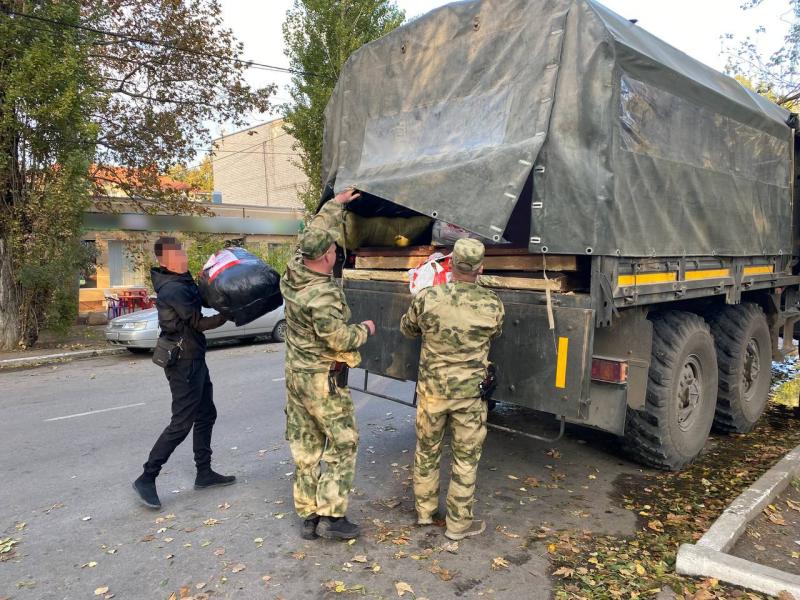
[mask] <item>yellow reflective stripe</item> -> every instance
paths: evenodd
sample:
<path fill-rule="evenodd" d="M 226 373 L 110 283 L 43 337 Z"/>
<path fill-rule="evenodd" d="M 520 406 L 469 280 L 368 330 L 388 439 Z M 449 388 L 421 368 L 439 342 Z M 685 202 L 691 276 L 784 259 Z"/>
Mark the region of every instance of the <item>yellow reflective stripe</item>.
<path fill-rule="evenodd" d="M 694 280 L 714 278 L 727 277 L 731 274 L 729 269 L 709 269 L 707 270 L 703 270 L 687 271 L 685 274 L 685 280 Z"/>
<path fill-rule="evenodd" d="M 774 271 L 774 267 L 771 265 L 766 265 L 762 266 L 752 266 L 744 268 L 744 275 L 747 276 L 766 274 L 772 274 Z"/>
<path fill-rule="evenodd" d="M 674 282 L 677 278 L 676 273 L 665 273 L 642 273 L 634 275 L 622 275 L 618 276 L 618 286 L 626 286 L 648 284 Z"/>
<path fill-rule="evenodd" d="M 618 286 L 626 286 L 673 282 L 677 281 L 677 274 L 673 272 L 660 272 L 658 273 L 648 273 L 633 275 L 620 275 L 618 278 Z M 686 271 L 685 277 L 685 281 L 717 278 L 730 276 L 730 269 L 707 269 L 705 270 Z"/>
<path fill-rule="evenodd" d="M 567 337 L 559 337 L 558 343 L 557 360 L 555 387 L 562 389 L 566 387 L 566 380 L 567 360 L 569 340 Z"/>

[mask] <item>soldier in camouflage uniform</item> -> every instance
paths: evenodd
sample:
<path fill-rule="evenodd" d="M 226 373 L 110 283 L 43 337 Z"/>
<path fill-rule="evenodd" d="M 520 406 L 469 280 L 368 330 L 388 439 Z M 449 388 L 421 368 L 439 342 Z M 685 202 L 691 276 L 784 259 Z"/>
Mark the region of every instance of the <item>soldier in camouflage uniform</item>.
<path fill-rule="evenodd" d="M 337 375 L 345 367 L 356 367 L 360 362 L 359 349 L 375 331 L 372 321 L 348 325 L 351 314 L 342 291 L 333 280 L 331 275 L 336 259 L 336 230 L 341 228 L 344 204 L 359 196 L 350 189 L 327 203 L 316 216 L 300 239 L 299 252 L 290 263 L 281 284 L 287 324 L 286 345 L 286 435 L 295 463 L 294 498 L 296 511 L 303 520 L 303 539 L 314 539 L 319 536 L 336 539 L 351 539 L 357 537 L 360 528 L 345 518 L 349 491 L 353 483 L 358 436 L 352 399 L 344 382 Z"/>
<path fill-rule="evenodd" d="M 487 404 L 481 397 L 480 384 L 488 375 L 488 356 L 491 340 L 500 335 L 505 308 L 495 293 L 475 283 L 483 269 L 484 245 L 475 239 L 461 239 L 456 242 L 452 256 L 452 282 L 424 289 L 417 294 L 400 324 L 402 333 L 408 337 L 422 336 L 422 346 L 417 387 L 418 403 L 416 423 L 417 440 L 413 478 L 418 525 L 430 525 L 438 508 L 441 446 L 445 429 L 449 421 L 452 437 L 452 472 L 447 496 L 446 537 L 457 540 L 484 532 L 485 522 L 473 519 L 474 492 L 478 465 L 486 432 Z"/>

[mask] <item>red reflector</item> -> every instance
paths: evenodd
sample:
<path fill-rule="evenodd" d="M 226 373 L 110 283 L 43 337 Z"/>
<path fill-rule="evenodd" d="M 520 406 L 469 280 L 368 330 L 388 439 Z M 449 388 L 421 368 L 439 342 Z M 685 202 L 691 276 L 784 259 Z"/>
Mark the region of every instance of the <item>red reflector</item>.
<path fill-rule="evenodd" d="M 591 378 L 594 380 L 615 383 L 623 383 L 627 381 L 628 373 L 628 366 L 627 362 L 622 362 L 598 358 L 593 358 L 592 363 Z"/>

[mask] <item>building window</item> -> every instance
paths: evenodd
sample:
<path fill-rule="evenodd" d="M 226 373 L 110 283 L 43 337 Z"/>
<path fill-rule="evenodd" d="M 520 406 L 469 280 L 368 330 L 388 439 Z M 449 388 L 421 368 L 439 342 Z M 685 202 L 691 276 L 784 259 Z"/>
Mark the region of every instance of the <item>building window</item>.
<path fill-rule="evenodd" d="M 97 246 L 95 240 L 82 240 L 81 243 L 88 258 L 90 258 L 90 263 L 87 269 L 80 273 L 80 289 L 97 289 Z"/>
<path fill-rule="evenodd" d="M 144 278 L 142 274 L 142 270 L 137 268 L 136 262 L 130 252 L 130 243 L 122 241 L 110 240 L 108 243 L 109 271 L 111 287 L 135 287 L 144 285 Z"/>

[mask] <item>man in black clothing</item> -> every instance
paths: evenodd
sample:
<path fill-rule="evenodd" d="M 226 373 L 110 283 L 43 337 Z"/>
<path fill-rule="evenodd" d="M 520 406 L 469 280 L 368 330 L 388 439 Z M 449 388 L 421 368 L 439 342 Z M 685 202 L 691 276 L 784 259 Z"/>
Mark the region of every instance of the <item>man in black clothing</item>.
<path fill-rule="evenodd" d="M 172 417 L 170 423 L 161 434 L 152 449 L 141 476 L 132 483 L 142 503 L 151 508 L 160 508 L 161 504 L 156 489 L 155 480 L 161 469 L 175 449 L 193 429 L 193 446 L 197 475 L 195 481 L 195 489 L 234 484 L 236 477 L 220 475 L 211 469 L 211 437 L 216 414 L 208 368 L 205 361 L 206 341 L 203 331 L 221 326 L 227 319 L 221 315 L 204 318 L 201 311 L 202 303 L 198 288 L 188 270 L 187 254 L 175 238 L 161 237 L 155 243 L 154 250 L 160 266 L 151 269 L 151 277 L 157 296 L 156 303 L 161 336 L 175 342 L 181 341 L 182 350 L 176 364 L 164 368 L 172 396 Z"/>

